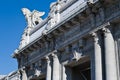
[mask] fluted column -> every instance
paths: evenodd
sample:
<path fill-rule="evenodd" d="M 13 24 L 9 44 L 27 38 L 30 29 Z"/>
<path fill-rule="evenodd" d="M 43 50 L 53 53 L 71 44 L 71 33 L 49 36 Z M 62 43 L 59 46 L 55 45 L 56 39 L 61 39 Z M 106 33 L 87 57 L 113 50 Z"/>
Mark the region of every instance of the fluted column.
<path fill-rule="evenodd" d="M 59 75 L 60 77 L 59 72 L 59 63 L 58 56 L 56 54 L 52 54 L 53 60 L 53 69 L 52 80 L 59 80 Z"/>
<path fill-rule="evenodd" d="M 115 51 L 115 46 L 113 36 L 109 28 L 103 28 L 104 34 L 104 39 L 105 53 L 105 59 L 106 73 L 106 80 L 117 80 L 117 73 L 116 64 Z"/>
<path fill-rule="evenodd" d="M 47 69 L 46 76 L 46 80 L 51 80 L 51 68 L 50 61 L 49 57 L 46 57 L 47 65 Z"/>
<path fill-rule="evenodd" d="M 94 66 L 95 64 L 94 69 L 95 67 L 94 72 L 94 76 L 95 78 L 93 79 L 98 80 L 102 80 L 102 57 L 100 44 L 99 39 L 97 33 L 92 33 L 92 34 L 94 41 Z"/>

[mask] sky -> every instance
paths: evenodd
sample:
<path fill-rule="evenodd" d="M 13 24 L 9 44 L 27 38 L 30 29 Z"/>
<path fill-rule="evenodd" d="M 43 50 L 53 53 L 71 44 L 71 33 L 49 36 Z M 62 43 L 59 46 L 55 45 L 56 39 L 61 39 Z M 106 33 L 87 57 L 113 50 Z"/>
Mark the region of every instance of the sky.
<path fill-rule="evenodd" d="M 55 2 L 57 0 L 0 0 L 0 75 L 6 75 L 13 71 L 17 70 L 18 66 L 17 65 L 17 60 L 13 58 L 11 57 L 13 56 L 11 56 L 16 48 L 18 48 L 19 44 L 23 31 L 27 24 L 26 23 L 25 18 L 21 11 L 22 8 L 27 8 L 31 10 L 31 11 L 35 9 L 36 10 L 41 11 L 47 13 L 42 17 L 45 18 L 46 18 L 48 14 L 50 8 L 49 7 L 51 2 Z"/>

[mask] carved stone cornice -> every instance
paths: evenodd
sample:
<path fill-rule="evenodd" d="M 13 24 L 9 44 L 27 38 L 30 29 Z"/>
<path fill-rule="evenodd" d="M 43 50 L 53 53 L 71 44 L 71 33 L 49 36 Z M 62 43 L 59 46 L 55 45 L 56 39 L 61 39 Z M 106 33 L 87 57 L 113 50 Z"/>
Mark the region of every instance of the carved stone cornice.
<path fill-rule="evenodd" d="M 73 25 L 71 21 L 66 22 L 64 25 L 66 28 L 70 28 L 72 25 L 73 27 Z"/>
<path fill-rule="evenodd" d="M 100 0 L 101 3 L 105 5 L 106 4 L 111 4 L 117 2 L 115 1 L 120 1 L 118 0 Z"/>
<path fill-rule="evenodd" d="M 72 19 L 71 20 L 72 24 L 74 25 L 75 24 L 79 24 L 80 22 L 79 16 L 77 16 Z"/>
<path fill-rule="evenodd" d="M 54 30 L 52 33 L 56 36 L 60 35 L 59 34 L 59 31 L 58 30 Z"/>
<path fill-rule="evenodd" d="M 63 27 L 59 27 L 58 29 L 60 30 L 58 31 L 65 32 L 65 28 Z"/>
<path fill-rule="evenodd" d="M 95 15 L 99 12 L 100 4 L 99 3 L 95 4 L 89 2 L 86 4 L 90 7 L 87 9 L 88 14 L 92 14 Z"/>
<path fill-rule="evenodd" d="M 86 12 L 86 11 L 82 12 L 78 15 L 78 16 L 81 21 L 85 20 L 88 16 Z"/>

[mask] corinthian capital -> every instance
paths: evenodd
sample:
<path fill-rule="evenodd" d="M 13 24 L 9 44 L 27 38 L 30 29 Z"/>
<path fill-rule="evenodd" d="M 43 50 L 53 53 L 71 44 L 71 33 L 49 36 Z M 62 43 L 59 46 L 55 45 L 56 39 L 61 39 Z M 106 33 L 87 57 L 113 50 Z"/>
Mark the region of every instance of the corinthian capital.
<path fill-rule="evenodd" d="M 91 33 L 91 35 L 93 38 L 94 42 L 98 42 L 99 38 L 98 40 L 98 36 L 96 32 L 92 32 L 94 33 Z"/>
<path fill-rule="evenodd" d="M 103 28 L 102 29 L 103 33 L 110 33 L 111 32 L 110 29 L 111 28 L 105 27 Z"/>

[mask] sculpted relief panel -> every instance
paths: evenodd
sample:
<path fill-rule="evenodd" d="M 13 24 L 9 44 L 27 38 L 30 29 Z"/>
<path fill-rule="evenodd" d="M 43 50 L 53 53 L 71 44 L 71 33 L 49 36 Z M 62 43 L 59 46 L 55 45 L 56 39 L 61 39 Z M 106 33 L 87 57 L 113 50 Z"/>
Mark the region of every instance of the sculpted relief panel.
<path fill-rule="evenodd" d="M 79 42 L 76 42 L 76 43 L 72 45 L 72 53 L 71 51 L 72 54 L 70 56 L 70 60 L 76 60 L 80 59 L 83 53 L 82 52 L 80 48 Z"/>

